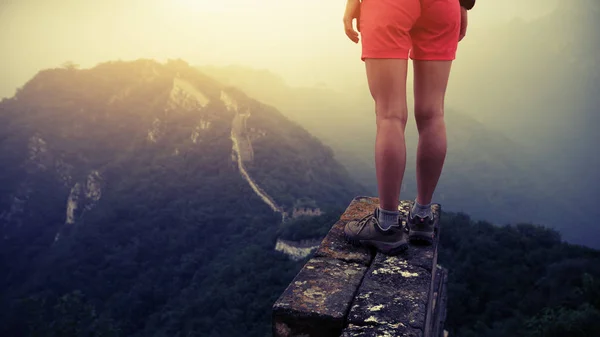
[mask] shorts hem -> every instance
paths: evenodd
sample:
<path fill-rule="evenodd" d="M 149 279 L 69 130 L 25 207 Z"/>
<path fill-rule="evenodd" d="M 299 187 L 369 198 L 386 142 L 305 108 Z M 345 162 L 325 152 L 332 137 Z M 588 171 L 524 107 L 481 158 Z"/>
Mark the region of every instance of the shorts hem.
<path fill-rule="evenodd" d="M 452 61 L 456 59 L 456 51 L 449 51 L 451 52 L 437 53 L 417 53 L 417 55 L 416 56 L 414 52 L 411 52 L 409 56 L 412 60 L 427 61 Z"/>
<path fill-rule="evenodd" d="M 455 56 L 449 57 L 451 56 L 438 56 L 418 57 L 414 57 L 410 56 L 411 60 L 420 61 L 453 61 L 457 58 Z"/>
<path fill-rule="evenodd" d="M 361 60 L 365 62 L 365 59 L 400 59 L 409 60 L 409 49 L 394 49 L 396 50 L 376 51 L 371 51 L 363 52 L 361 56 Z"/>

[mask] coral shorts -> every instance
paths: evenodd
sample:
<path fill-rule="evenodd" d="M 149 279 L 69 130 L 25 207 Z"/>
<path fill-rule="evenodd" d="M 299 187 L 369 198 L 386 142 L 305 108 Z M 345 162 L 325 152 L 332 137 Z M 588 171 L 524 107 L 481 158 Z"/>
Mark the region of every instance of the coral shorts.
<path fill-rule="evenodd" d="M 369 58 L 389 58 L 408 59 L 409 55 L 414 60 L 454 60 L 457 51 L 461 20 L 460 5 L 459 0 L 363 0 L 361 4 L 360 26 L 362 45 L 362 60 Z"/>

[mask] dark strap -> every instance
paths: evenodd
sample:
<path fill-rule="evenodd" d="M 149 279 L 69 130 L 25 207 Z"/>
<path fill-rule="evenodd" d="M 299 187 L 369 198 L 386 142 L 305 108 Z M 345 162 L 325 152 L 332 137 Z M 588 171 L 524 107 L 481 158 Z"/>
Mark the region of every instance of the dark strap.
<path fill-rule="evenodd" d="M 465 9 L 470 10 L 474 7 L 475 3 L 476 0 L 460 0 L 460 5 L 465 8 Z"/>

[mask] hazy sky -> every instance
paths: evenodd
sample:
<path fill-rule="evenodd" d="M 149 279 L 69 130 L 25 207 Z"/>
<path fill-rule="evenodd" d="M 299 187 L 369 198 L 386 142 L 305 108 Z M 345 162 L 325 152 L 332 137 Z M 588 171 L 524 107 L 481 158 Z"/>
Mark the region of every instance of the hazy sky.
<path fill-rule="evenodd" d="M 154 58 L 161 61 L 171 58 L 182 58 L 191 64 L 206 65 L 240 64 L 260 68 L 267 68 L 281 74 L 292 84 L 312 85 L 320 81 L 333 85 L 347 81 L 344 77 L 356 79 L 364 70 L 359 58 L 361 48 L 348 40 L 343 33 L 341 22 L 345 0 L 259 0 L 107 0 L 101 1 L 79 0 L 0 0 L 0 97 L 12 96 L 16 88 L 22 85 L 41 69 L 59 66 L 69 60 L 88 68 L 101 62 L 120 59 Z M 470 15 L 471 30 L 476 30 L 492 23 L 502 22 L 518 16 L 528 19 L 546 13 L 556 5 L 557 0 L 518 0 L 480 1 Z"/>

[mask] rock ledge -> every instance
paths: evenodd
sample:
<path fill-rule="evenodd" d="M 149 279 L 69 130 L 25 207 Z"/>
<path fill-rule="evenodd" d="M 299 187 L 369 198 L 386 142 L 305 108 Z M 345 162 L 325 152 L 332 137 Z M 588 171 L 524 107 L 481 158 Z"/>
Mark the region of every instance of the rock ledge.
<path fill-rule="evenodd" d="M 272 313 L 273 335 L 277 337 L 388 336 L 442 337 L 444 333 L 443 329 L 446 313 L 446 295 L 447 271 L 437 264 L 439 225 L 436 223 L 436 238 L 432 246 L 410 245 L 407 251 L 397 256 L 387 256 L 365 248 L 355 247 L 345 241 L 343 235 L 343 228 L 348 221 L 359 219 L 375 209 L 379 199 L 368 197 L 356 197 L 324 239 L 317 250 L 274 304 Z M 401 201 L 400 207 L 403 226 L 412 201 Z M 438 203 L 431 206 L 438 220 L 442 208 Z"/>

